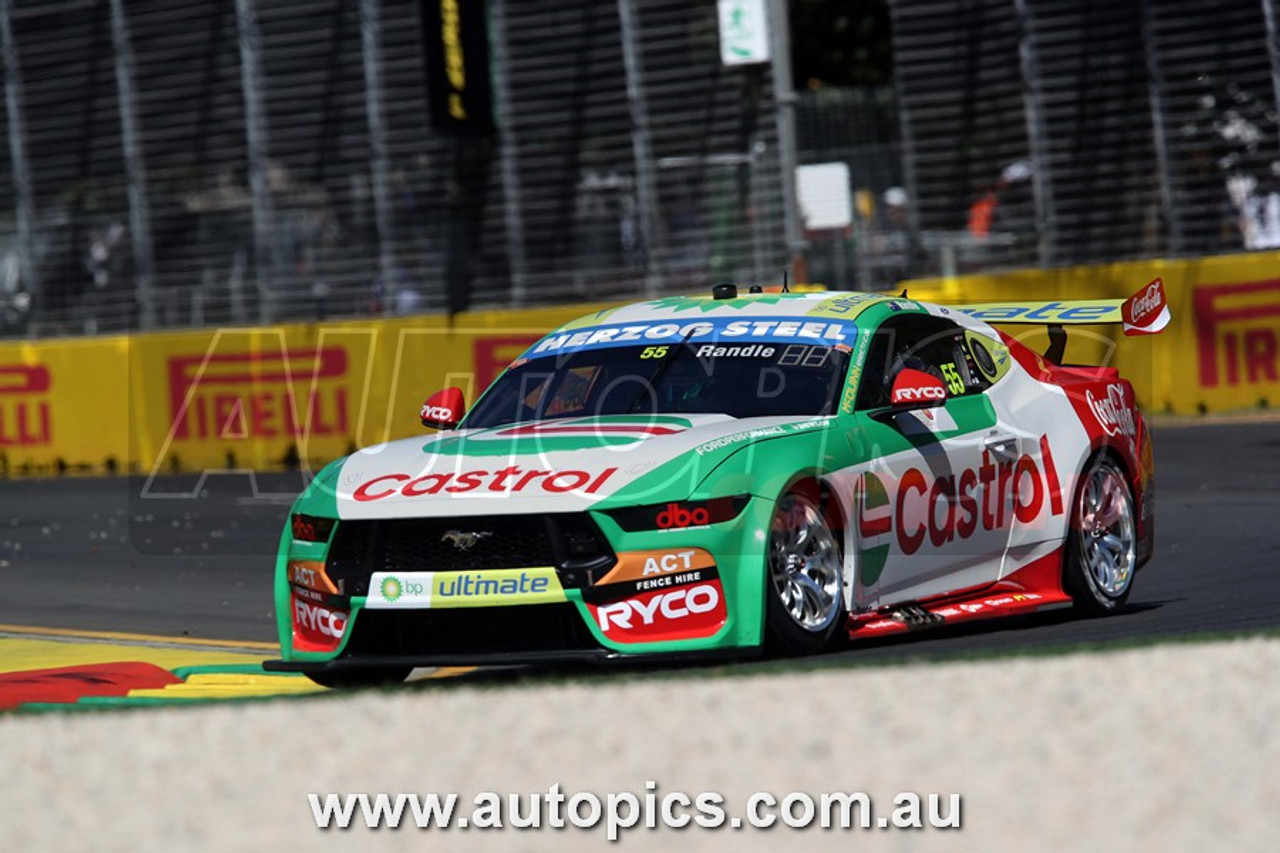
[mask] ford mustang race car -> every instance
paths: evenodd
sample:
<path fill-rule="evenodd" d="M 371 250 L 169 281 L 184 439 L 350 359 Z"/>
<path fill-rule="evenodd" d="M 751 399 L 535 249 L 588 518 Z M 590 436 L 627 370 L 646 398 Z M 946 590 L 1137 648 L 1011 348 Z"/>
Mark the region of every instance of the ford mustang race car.
<path fill-rule="evenodd" d="M 1132 386 L 1111 367 L 1063 366 L 1065 326 L 1122 322 L 1127 333 L 1158 332 L 1170 319 L 1162 287 L 1156 280 L 1129 299 L 942 307 L 907 298 L 863 293 L 749 293 L 721 284 L 709 299 L 672 297 L 606 310 L 569 323 L 535 342 L 467 410 L 460 389 L 440 391 L 422 408 L 423 422 L 439 432 L 362 449 L 323 468 L 294 503 L 279 547 L 275 586 L 282 659 L 266 664 L 333 685 L 404 678 L 415 666 L 754 652 L 813 653 L 840 639 L 878 636 L 964 620 L 1071 606 L 1098 616 L 1121 608 L 1153 546 L 1152 447 Z M 1039 354 L 988 322 L 1048 324 L 1051 346 Z"/>

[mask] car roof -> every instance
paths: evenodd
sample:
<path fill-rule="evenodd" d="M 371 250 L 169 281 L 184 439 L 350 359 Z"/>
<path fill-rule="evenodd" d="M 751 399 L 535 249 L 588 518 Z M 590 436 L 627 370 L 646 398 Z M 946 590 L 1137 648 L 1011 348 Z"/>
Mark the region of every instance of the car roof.
<path fill-rule="evenodd" d="M 815 319 L 826 318 L 857 322 L 864 327 L 878 322 L 883 312 L 868 309 L 903 310 L 923 310 L 923 306 L 913 300 L 877 293 L 825 291 L 819 292 L 745 294 L 727 299 L 717 299 L 710 296 L 669 296 L 607 309 L 580 317 L 560 327 L 557 331 L 579 329 L 604 324 L 692 320 L 711 318 L 789 317 Z"/>

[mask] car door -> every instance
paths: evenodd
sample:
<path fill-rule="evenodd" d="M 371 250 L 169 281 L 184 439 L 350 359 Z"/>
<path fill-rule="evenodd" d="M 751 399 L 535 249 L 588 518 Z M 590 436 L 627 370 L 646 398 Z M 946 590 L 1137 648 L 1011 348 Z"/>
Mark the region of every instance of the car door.
<path fill-rule="evenodd" d="M 873 608 L 986 585 L 998 579 L 1013 520 L 1009 480 L 1018 450 L 1017 438 L 1001 426 L 985 391 L 991 381 L 974 367 L 962 328 L 949 318 L 913 313 L 892 316 L 875 332 L 864 367 L 855 409 L 855 425 L 849 436 L 856 453 L 866 460 L 855 480 L 852 528 L 858 551 L 858 576 L 854 596 L 855 607 Z M 889 406 L 889 390 L 897 373 L 906 368 L 925 371 L 942 380 L 948 391 L 944 405 L 905 411 Z"/>
<path fill-rule="evenodd" d="M 984 395 L 991 401 L 1002 424 L 1002 433 L 1013 440 L 1007 447 L 1016 449 L 1016 456 L 1004 460 L 1013 470 L 1008 482 L 1007 500 L 1011 503 L 1013 521 L 1001 576 L 1006 577 L 1060 547 L 1065 531 L 1069 498 L 1063 493 L 1070 488 L 1070 470 L 1060 470 L 1057 459 L 1074 459 L 1089 442 L 1088 434 L 1073 413 L 1063 390 L 1040 383 L 1023 371 L 1011 369 L 1014 361 L 1005 344 L 989 332 L 970 329 L 966 333 L 967 346 L 979 372 L 992 382 Z"/>

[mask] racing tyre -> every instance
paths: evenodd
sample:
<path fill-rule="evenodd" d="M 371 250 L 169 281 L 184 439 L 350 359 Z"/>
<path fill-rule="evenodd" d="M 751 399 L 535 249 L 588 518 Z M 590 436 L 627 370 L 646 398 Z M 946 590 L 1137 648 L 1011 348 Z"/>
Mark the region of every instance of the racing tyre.
<path fill-rule="evenodd" d="M 1092 616 L 1111 614 L 1121 609 L 1129 596 L 1136 567 L 1136 529 L 1132 491 L 1122 471 L 1112 460 L 1097 456 L 1084 470 L 1077 488 L 1065 550 L 1064 589 L 1072 598 L 1077 609 Z"/>
<path fill-rule="evenodd" d="M 787 493 L 778 503 L 770 525 L 766 559 L 765 606 L 766 643 L 770 647 L 790 654 L 809 654 L 823 649 L 846 628 L 847 619 L 842 588 L 843 559 L 840 540 L 832 530 L 819 506 L 807 495 L 795 491 Z"/>
<path fill-rule="evenodd" d="M 370 668 L 361 669 L 309 672 L 305 673 L 308 678 L 315 683 L 324 687 L 337 689 L 386 686 L 402 683 L 412 670 L 411 668 Z"/>

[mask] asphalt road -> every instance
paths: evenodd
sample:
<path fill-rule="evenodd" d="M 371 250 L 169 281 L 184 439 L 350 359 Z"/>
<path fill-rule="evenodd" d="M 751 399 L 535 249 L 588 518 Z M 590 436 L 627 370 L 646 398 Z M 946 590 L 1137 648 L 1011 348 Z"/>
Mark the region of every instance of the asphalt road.
<path fill-rule="evenodd" d="M 271 582 L 273 557 L 290 498 L 302 485 L 301 475 L 219 473 L 205 477 L 165 477 L 149 484 L 140 478 L 79 478 L 0 481 L 8 518 L 0 520 L 0 624 L 268 642 L 275 640 Z M 1138 576 L 1128 611 L 1110 618 L 1085 620 L 1058 613 L 947 628 L 907 637 L 862 643 L 826 656 L 833 664 L 850 655 L 865 660 L 961 655 L 979 652 L 1280 628 L 1280 421 L 1157 427 L 1157 545 L 1155 558 Z"/>

